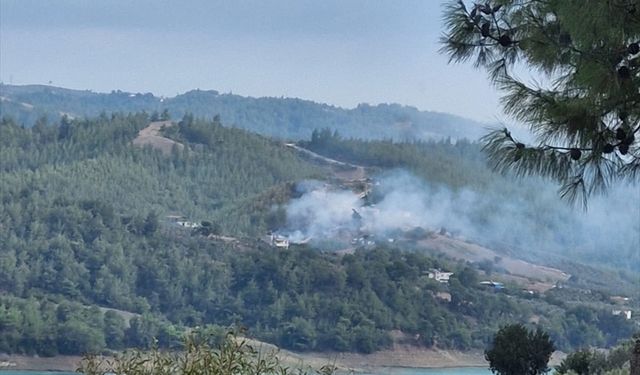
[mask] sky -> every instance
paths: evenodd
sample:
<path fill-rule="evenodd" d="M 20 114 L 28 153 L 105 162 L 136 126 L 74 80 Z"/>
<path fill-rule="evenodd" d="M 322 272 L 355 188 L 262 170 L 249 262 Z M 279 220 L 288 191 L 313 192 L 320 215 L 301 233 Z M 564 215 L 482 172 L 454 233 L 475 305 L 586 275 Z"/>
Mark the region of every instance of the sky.
<path fill-rule="evenodd" d="M 500 110 L 499 96 L 482 71 L 475 70 L 470 64 L 448 64 L 448 58 L 438 52 L 442 30 L 442 0 L 181 0 L 100 0 L 0 0 L 0 82 L 11 84 L 45 84 L 104 92 L 116 90 L 171 96 L 198 88 L 250 96 L 297 97 L 349 108 L 361 103 L 397 103 L 414 106 L 420 109 L 451 113 L 486 122 L 508 122 Z"/>

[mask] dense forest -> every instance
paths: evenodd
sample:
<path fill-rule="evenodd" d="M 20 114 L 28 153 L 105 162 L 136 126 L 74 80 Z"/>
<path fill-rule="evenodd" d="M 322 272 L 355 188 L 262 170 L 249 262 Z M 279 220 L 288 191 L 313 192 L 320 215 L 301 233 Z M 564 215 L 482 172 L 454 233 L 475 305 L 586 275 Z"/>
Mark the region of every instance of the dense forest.
<path fill-rule="evenodd" d="M 10 201 L 16 197 L 27 195 L 23 202 L 43 209 L 43 203 L 59 200 L 101 199 L 112 204 L 118 213 L 133 212 L 144 215 L 152 211 L 181 214 L 197 220 L 205 218 L 217 209 L 233 204 L 290 182 L 318 175 L 314 167 L 296 157 L 292 152 L 267 139 L 236 129 L 223 128 L 219 123 L 206 122 L 207 138 L 166 158 L 160 152 L 135 148 L 130 144 L 142 127 L 148 125 L 149 119 L 146 114 L 102 116 L 92 120 L 71 121 L 65 118 L 57 126 L 49 126 L 40 121 L 32 128 L 23 128 L 10 120 L 3 120 L 0 136 L 0 169 L 3 181 L 2 194 Z M 183 123 L 184 132 L 196 133 L 203 122 L 187 125 Z M 24 212 L 24 208 L 15 207 L 7 209 Z M 20 200 L 13 200 L 13 205 L 18 205 Z"/>
<path fill-rule="evenodd" d="M 176 119 L 187 113 L 203 118 L 211 119 L 217 115 L 224 123 L 272 137 L 283 139 L 308 139 L 314 129 L 329 127 L 349 137 L 378 139 L 391 138 L 398 140 L 441 138 L 446 137 L 476 139 L 483 134 L 483 124 L 448 114 L 424 111 L 396 104 L 361 105 L 351 110 L 294 98 L 260 98 L 244 97 L 230 93 L 222 93 L 212 90 L 195 90 L 169 98 L 157 97 L 149 93 L 131 93 L 116 91 L 109 93 L 100 93 L 47 86 L 16 86 L 0 84 L 0 116 L 8 115 L 29 126 L 45 115 L 55 122 L 66 114 L 73 117 L 96 116 L 103 112 L 137 112 L 160 113 L 166 110 Z"/>
<path fill-rule="evenodd" d="M 176 125 L 164 129 L 164 134 L 183 145 L 166 154 L 150 147 L 133 147 L 132 141 L 151 119 L 146 113 L 101 115 L 91 119 L 62 119 L 54 124 L 42 119 L 27 128 L 6 117 L 0 123 L 0 352 L 52 355 L 152 346 L 155 338 L 162 347 L 179 347 L 181 334 L 189 326 L 219 332 L 232 325 L 247 327 L 252 336 L 294 350 L 328 350 L 370 352 L 387 347 L 396 339 L 416 345 L 463 349 L 484 347 L 498 327 L 508 321 L 529 323 L 533 318 L 550 333 L 560 349 L 611 345 L 631 335 L 635 326 L 603 305 L 609 296 L 599 291 L 578 302 L 559 289 L 542 296 L 530 296 L 516 287 L 499 294 L 477 284 L 484 272 L 473 265 L 385 245 L 343 256 L 302 245 L 283 250 L 273 248 L 257 238 L 284 223 L 283 211 L 276 209 L 295 194 L 295 183 L 306 179 L 324 179 L 327 172 L 278 142 L 239 129 L 223 127 L 219 120 L 205 121 L 186 114 Z M 406 144 L 406 153 L 399 153 L 393 142 L 342 141 L 337 137 L 330 141 L 344 149 L 343 158 L 369 164 L 367 154 L 377 155 L 377 168 L 404 166 L 419 173 L 421 165 L 435 183 L 452 184 L 472 169 L 481 172 L 478 145 L 466 142 L 433 142 Z M 448 269 L 455 273 L 447 286 L 427 277 L 431 268 Z M 177 225 L 167 215 L 182 216 L 203 226 L 191 230 Z M 308 146 L 319 151 L 317 133 Z M 480 178 L 475 184 L 490 186 L 489 178 Z"/>

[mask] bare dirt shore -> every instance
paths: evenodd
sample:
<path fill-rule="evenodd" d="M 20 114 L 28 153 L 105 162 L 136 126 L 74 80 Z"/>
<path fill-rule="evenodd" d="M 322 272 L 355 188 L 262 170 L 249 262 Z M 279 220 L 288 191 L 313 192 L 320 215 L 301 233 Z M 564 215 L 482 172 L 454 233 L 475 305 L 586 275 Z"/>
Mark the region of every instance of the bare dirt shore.
<path fill-rule="evenodd" d="M 356 372 L 373 372 L 372 370 L 392 367 L 419 368 L 427 369 L 434 368 L 456 368 L 469 367 L 488 368 L 488 363 L 484 358 L 484 352 L 479 350 L 463 352 L 459 351 L 439 350 L 400 345 L 396 345 L 393 349 L 385 350 L 370 354 L 344 353 L 305 353 L 296 355 L 302 359 L 304 364 L 316 368 L 328 364 L 334 365 L 341 369 L 352 370 Z M 550 368 L 559 365 L 566 355 L 561 352 L 555 352 L 549 363 Z"/>
<path fill-rule="evenodd" d="M 298 353 L 282 350 L 277 353 L 284 364 L 294 367 L 304 367 L 319 368 L 325 365 L 332 365 L 344 371 L 367 372 L 377 369 L 393 367 L 422 368 L 487 367 L 482 351 L 470 351 L 466 352 L 426 349 L 403 345 L 396 345 L 393 349 L 385 350 L 370 354 L 344 353 Z M 59 356 L 47 358 L 12 355 L 0 355 L 0 370 L 64 371 L 72 372 L 76 370 L 81 359 L 79 356 Z M 565 357 L 563 353 L 555 352 L 550 362 L 550 366 L 556 366 Z M 274 346 L 267 344 L 253 346 L 264 351 L 277 350 Z"/>
<path fill-rule="evenodd" d="M 298 353 L 282 350 L 278 352 L 278 356 L 286 365 L 294 367 L 304 367 L 319 368 L 324 365 L 333 365 L 342 370 L 349 370 L 357 372 L 368 371 L 376 368 L 391 367 L 440 368 L 447 367 L 481 367 L 486 365 L 481 352 L 454 352 L 413 348 L 407 346 L 382 351 L 371 354 L 341 353 Z M 81 356 L 59 356 L 48 358 L 21 356 L 12 355 L 3 357 L 0 361 L 0 370 L 69 371 L 75 371 L 78 367 Z M 263 350 L 270 351 L 272 347 L 262 347 Z"/>
<path fill-rule="evenodd" d="M 411 347 L 398 347 L 389 350 L 385 350 L 370 354 L 344 353 L 335 353 L 331 354 L 323 353 L 298 354 L 303 358 L 305 363 L 307 363 L 313 367 L 323 364 L 331 364 L 341 368 L 350 369 L 356 371 L 368 371 L 378 368 L 399 367 L 422 368 L 474 367 L 485 367 L 486 363 L 481 352 L 459 352 L 427 349 Z"/>
<path fill-rule="evenodd" d="M 36 357 L 16 355 L 0 355 L 0 370 L 20 370 L 43 371 L 61 371 L 74 372 L 78 367 L 81 357 L 79 356 L 66 356 L 44 357 Z"/>

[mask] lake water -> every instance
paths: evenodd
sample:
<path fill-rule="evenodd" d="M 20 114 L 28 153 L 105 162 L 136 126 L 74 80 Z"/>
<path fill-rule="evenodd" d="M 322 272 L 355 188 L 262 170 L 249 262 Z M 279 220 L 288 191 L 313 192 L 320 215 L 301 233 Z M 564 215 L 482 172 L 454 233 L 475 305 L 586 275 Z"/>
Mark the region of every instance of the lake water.
<path fill-rule="evenodd" d="M 406 368 L 386 368 L 371 374 L 372 375 L 490 375 L 492 374 L 487 368 L 459 368 L 437 369 L 428 369 Z"/>
<path fill-rule="evenodd" d="M 369 375 L 492 375 L 489 370 L 481 368 L 462 368 L 440 369 L 423 369 L 401 368 L 387 368 L 371 374 Z M 60 372 L 43 372 L 21 371 L 14 371 L 0 370 L 0 375 L 77 375 L 76 373 Z"/>

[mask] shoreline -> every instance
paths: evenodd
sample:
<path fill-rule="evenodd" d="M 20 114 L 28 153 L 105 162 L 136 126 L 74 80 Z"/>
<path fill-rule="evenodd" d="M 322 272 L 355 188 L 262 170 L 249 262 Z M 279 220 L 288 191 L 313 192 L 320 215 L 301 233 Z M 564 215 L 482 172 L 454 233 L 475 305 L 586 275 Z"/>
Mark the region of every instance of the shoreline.
<path fill-rule="evenodd" d="M 296 353 L 285 351 L 279 351 L 278 356 L 285 365 L 293 367 L 305 367 L 318 368 L 327 364 L 334 364 L 338 369 L 357 373 L 370 372 L 377 369 L 437 369 L 460 368 L 487 368 L 486 364 L 478 363 L 471 363 L 467 361 L 445 363 L 438 361 L 432 363 L 427 359 L 406 362 L 403 354 L 393 360 L 386 362 L 387 356 L 381 358 L 375 353 L 364 355 L 349 353 L 341 353 L 341 358 L 337 358 L 333 355 L 325 353 Z M 52 357 L 35 357 L 20 355 L 2 355 L 0 361 L 0 374 L 4 371 L 36 371 L 59 372 L 75 372 L 82 357 L 61 355 Z"/>
<path fill-rule="evenodd" d="M 488 368 L 488 364 L 484 358 L 484 353 L 478 350 L 465 352 L 420 348 L 401 345 L 397 345 L 393 348 L 369 354 L 351 353 L 322 353 L 316 352 L 300 353 L 277 349 L 268 344 L 259 350 L 276 351 L 278 356 L 285 365 L 293 367 L 304 367 L 319 368 L 324 365 L 331 364 L 342 370 L 351 371 L 355 373 L 370 372 L 383 369 L 426 369 L 477 368 Z M 75 372 L 83 356 L 65 356 L 43 357 L 19 355 L 0 355 L 0 373 L 5 370 L 14 371 L 40 371 L 63 372 Z M 555 352 L 550 361 L 549 366 L 554 367 L 565 357 L 564 353 Z"/>
<path fill-rule="evenodd" d="M 12 355 L 0 354 L 0 374 L 4 371 L 31 371 L 62 372 L 75 372 L 82 357 L 80 356 L 72 356 L 60 355 L 52 357 L 44 357 L 20 355 Z"/>

